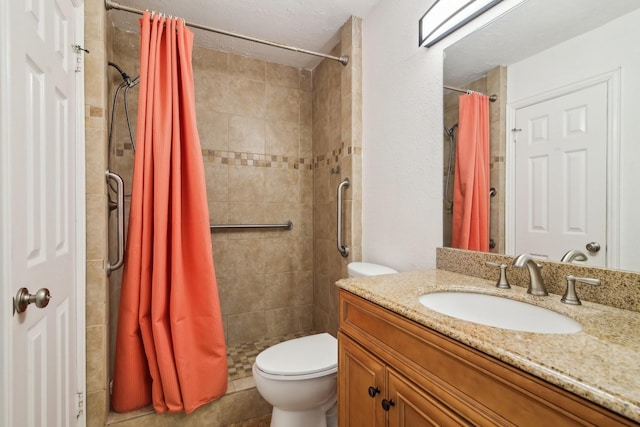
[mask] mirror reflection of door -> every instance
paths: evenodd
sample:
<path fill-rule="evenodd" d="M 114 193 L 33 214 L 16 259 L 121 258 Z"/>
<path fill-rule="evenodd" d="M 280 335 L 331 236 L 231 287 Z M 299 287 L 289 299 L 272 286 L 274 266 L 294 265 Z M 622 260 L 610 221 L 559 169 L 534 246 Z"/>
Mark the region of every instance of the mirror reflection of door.
<path fill-rule="evenodd" d="M 590 86 L 567 92 L 516 110 L 513 137 L 515 160 L 515 253 L 527 252 L 541 259 L 557 261 L 569 250 L 578 249 L 588 256 L 587 265 L 606 266 L 607 174 L 606 166 L 607 148 L 608 117 L 607 110 L 607 85 L 605 81 Z M 596 242 L 602 248 L 598 251 L 590 251 L 585 247 L 592 242 Z"/>

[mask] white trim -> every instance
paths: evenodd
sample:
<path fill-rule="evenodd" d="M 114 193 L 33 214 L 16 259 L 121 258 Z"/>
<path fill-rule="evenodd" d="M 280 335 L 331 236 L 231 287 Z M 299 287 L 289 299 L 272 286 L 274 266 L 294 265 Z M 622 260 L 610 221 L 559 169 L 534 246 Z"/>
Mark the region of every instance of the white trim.
<path fill-rule="evenodd" d="M 2 197 L 0 204 L 0 293 L 4 309 L 0 311 L 0 344 L 3 349 L 0 353 L 0 384 L 5 385 L 0 388 L 0 425 L 8 426 L 13 425 L 13 411 L 11 387 L 6 385 L 12 384 L 12 376 L 10 368 L 12 364 L 12 344 L 11 321 L 12 314 L 9 309 L 9 298 L 12 298 L 12 286 L 10 282 L 11 272 L 10 273 L 11 263 L 7 258 L 11 252 L 10 247 L 11 232 L 10 227 L 10 206 L 6 201 L 11 200 L 11 190 L 8 185 L 11 173 L 9 134 L 10 121 L 8 108 L 10 104 L 10 67 L 6 66 L 10 58 L 10 32 L 11 28 L 9 16 L 11 2 L 3 1 L 0 5 L 0 56 L 4 65 L 0 67 L 0 193 Z"/>
<path fill-rule="evenodd" d="M 515 152 L 513 145 L 515 122 L 517 110 L 593 86 L 603 83 L 607 84 L 607 109 L 608 113 L 607 140 L 607 225 L 606 236 L 607 240 L 606 263 L 607 268 L 619 269 L 620 237 L 619 223 L 620 215 L 620 149 L 621 137 L 620 132 L 621 110 L 621 67 L 617 69 L 535 95 L 522 100 L 507 104 L 507 135 L 506 154 L 505 223 L 505 247 L 506 253 L 515 253 L 515 184 Z"/>
<path fill-rule="evenodd" d="M 76 73 L 76 110 L 75 114 L 76 126 L 76 166 L 76 248 L 76 333 L 76 377 L 77 383 L 76 390 L 83 398 L 83 410 L 77 418 L 77 427 L 86 427 L 86 314 L 86 205 L 86 186 L 85 131 L 84 94 L 84 65 L 81 72 Z M 75 36 L 76 44 L 84 46 L 84 4 L 80 1 L 72 1 L 75 7 L 75 24 L 76 32 Z"/>

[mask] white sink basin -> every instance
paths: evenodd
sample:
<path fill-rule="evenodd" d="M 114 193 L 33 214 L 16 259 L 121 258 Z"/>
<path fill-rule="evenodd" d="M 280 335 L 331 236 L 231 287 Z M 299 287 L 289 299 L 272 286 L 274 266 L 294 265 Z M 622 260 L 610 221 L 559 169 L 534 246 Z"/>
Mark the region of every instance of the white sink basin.
<path fill-rule="evenodd" d="M 419 297 L 420 303 L 428 308 L 449 316 L 468 321 L 498 328 L 528 332 L 551 334 L 571 334 L 581 331 L 582 327 L 580 323 L 571 318 L 551 310 L 526 303 L 497 296 L 476 293 L 451 291 L 453 292 L 438 292 L 426 294 Z"/>

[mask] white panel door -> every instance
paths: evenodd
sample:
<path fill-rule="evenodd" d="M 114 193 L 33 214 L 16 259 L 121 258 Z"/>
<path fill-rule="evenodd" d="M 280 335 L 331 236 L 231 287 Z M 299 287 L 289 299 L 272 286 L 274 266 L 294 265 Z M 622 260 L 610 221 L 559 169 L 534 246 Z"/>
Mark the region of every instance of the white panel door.
<path fill-rule="evenodd" d="M 570 249 L 579 249 L 588 256 L 588 265 L 606 266 L 606 218 L 607 202 L 606 198 L 607 178 L 606 164 L 608 127 L 607 102 L 607 84 L 603 82 L 516 110 L 515 123 L 516 131 L 515 150 L 515 253 L 527 252 L 542 259 L 557 261 Z M 602 248 L 598 251 L 587 251 L 586 244 L 596 241 Z"/>
<path fill-rule="evenodd" d="M 2 6 L 3 18 L 3 40 L 8 40 L 2 75 L 2 102 L 7 108 L 2 112 L 4 121 L 2 163 L 3 195 L 3 255 L 3 310 L 9 309 L 11 299 L 21 287 L 26 287 L 34 295 L 39 288 L 49 288 L 52 298 L 47 307 L 39 308 L 32 304 L 23 313 L 4 316 L 4 340 L 8 345 L 4 376 L 10 384 L 9 392 L 3 400 L 8 414 L 4 414 L 4 420 L 15 426 L 77 426 L 77 365 L 76 294 L 77 268 L 76 231 L 76 181 L 85 177 L 76 177 L 76 143 L 77 98 L 76 83 L 84 75 L 75 72 L 76 10 L 70 0 L 10 0 Z"/>

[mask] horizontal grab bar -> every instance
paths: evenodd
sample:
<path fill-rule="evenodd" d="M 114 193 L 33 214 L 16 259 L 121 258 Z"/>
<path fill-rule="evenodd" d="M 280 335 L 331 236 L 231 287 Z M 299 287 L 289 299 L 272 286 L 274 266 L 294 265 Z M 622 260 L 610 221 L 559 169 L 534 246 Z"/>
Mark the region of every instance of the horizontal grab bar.
<path fill-rule="evenodd" d="M 293 224 L 290 220 L 283 224 L 214 224 L 210 225 L 210 230 L 214 231 L 214 230 L 237 229 L 269 229 L 280 228 L 290 230 L 293 228 Z"/>

